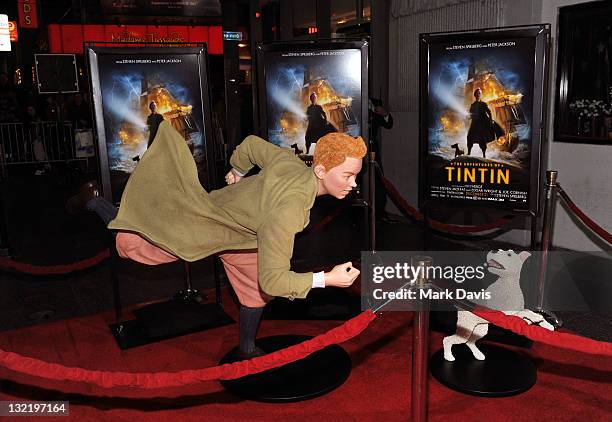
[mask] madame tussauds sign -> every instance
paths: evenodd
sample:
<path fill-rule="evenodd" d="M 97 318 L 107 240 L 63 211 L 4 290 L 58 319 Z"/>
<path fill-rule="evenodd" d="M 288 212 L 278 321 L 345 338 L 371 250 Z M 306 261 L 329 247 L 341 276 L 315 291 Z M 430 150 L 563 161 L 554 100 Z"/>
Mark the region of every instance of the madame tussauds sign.
<path fill-rule="evenodd" d="M 180 43 L 188 41 L 177 33 L 173 33 L 166 36 L 161 36 L 157 34 L 151 33 L 146 33 L 142 35 L 126 33 L 122 33 L 118 34 L 111 34 L 111 42 L 122 42 L 131 43 L 135 42 L 156 43 Z"/>
<path fill-rule="evenodd" d="M 199 26 L 127 25 L 69 24 L 48 24 L 48 30 L 50 53 L 66 53 L 83 54 L 83 42 L 113 42 L 126 47 L 131 45 L 138 46 L 147 43 L 158 43 L 167 45 L 176 45 L 184 43 L 207 43 L 208 54 L 223 54 L 222 26 Z"/>

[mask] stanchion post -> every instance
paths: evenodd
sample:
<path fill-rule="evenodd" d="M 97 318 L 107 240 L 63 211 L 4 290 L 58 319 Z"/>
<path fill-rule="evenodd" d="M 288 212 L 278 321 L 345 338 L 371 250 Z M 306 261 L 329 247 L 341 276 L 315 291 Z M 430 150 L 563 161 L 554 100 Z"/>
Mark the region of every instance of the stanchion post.
<path fill-rule="evenodd" d="M 546 188 L 542 229 L 541 240 L 541 252 L 539 273 L 538 282 L 537 311 L 544 311 L 544 301 L 546 281 L 548 261 L 548 254 L 550 247 L 553 224 L 553 216 L 556 194 L 556 185 L 558 172 L 554 170 L 550 170 L 546 172 Z"/>
<path fill-rule="evenodd" d="M 429 234 L 430 236 L 428 218 L 429 220 L 428 213 L 428 208 L 427 206 L 423 206 L 420 210 L 423 220 L 423 250 L 425 251 L 429 250 Z"/>
<path fill-rule="evenodd" d="M 8 174 L 5 159 L 5 153 L 2 145 L 0 145 L 0 257 L 4 257 L 9 255 L 8 234 L 5 211 L 5 193 L 7 189 L 7 182 Z"/>
<path fill-rule="evenodd" d="M 222 305 L 221 289 L 221 279 L 220 260 L 217 256 L 213 256 L 213 268 L 215 284 L 215 301 L 217 305 Z"/>
<path fill-rule="evenodd" d="M 428 409 L 428 367 L 429 319 L 429 301 L 426 299 L 419 299 L 418 304 L 418 309 L 415 313 L 413 328 L 413 348 L 412 371 L 411 404 L 411 422 L 423 422 L 427 421 Z M 433 266 L 433 258 L 426 256 L 414 256 L 411 261 L 411 266 L 420 268 L 415 287 L 419 290 L 428 289 L 427 267 Z"/>
<path fill-rule="evenodd" d="M 375 157 L 376 153 L 370 149 L 369 158 L 369 177 L 370 221 L 370 250 L 376 250 L 376 213 L 375 209 L 376 183 L 376 164 Z"/>
<path fill-rule="evenodd" d="M 180 291 L 174 296 L 176 300 L 177 299 L 182 300 L 186 302 L 196 302 L 198 303 L 202 301 L 202 297 L 197 289 L 193 289 L 191 278 L 191 268 L 189 262 L 183 260 L 184 280 L 185 284 L 184 291 Z"/>
<path fill-rule="evenodd" d="M 123 335 L 124 323 L 121 300 L 119 279 L 117 271 L 118 260 L 118 253 L 115 244 L 115 237 L 110 230 L 108 233 L 108 242 L 110 254 L 110 262 L 109 269 L 113 292 L 113 299 L 115 311 L 116 326 L 114 333 L 116 337 Z"/>

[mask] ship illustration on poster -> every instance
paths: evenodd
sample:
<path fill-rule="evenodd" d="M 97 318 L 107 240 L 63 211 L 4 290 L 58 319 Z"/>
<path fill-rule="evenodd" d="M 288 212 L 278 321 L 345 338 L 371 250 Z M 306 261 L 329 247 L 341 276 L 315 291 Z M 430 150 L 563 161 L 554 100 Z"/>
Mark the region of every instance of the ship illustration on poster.
<path fill-rule="evenodd" d="M 130 106 L 130 118 L 123 118 L 116 134 L 115 143 L 118 147 L 115 151 L 112 169 L 126 168 L 127 171 L 134 166 L 135 158 L 141 156 L 146 150 L 149 134 L 151 130 L 146 123 L 150 110 L 150 105 L 153 101 L 157 107 L 157 112 L 166 120 L 170 121 L 173 127 L 182 135 L 193 154 L 196 162 L 203 161 L 204 155 L 201 147 L 201 134 L 193 115 L 193 105 L 179 100 L 170 91 L 166 84 L 158 82 L 154 83 L 147 77 L 142 77 L 140 94 L 136 91 L 131 91 L 129 100 Z M 136 154 L 132 159 L 121 153 L 121 146 Z"/>
<path fill-rule="evenodd" d="M 515 203 L 519 207 L 527 204 L 530 179 L 530 168 L 532 147 L 533 55 L 533 41 L 526 39 L 517 39 L 505 43 L 491 44 L 481 43 L 432 45 L 430 50 L 428 112 L 427 172 L 430 198 Z"/>
<path fill-rule="evenodd" d="M 205 129 L 199 57 L 196 53 L 180 52 L 171 54 L 149 53 L 140 51 L 132 53 L 113 53 L 105 51 L 97 56 L 97 68 L 101 100 L 101 109 L 96 111 L 103 119 L 104 146 L 108 159 L 108 169 L 110 189 L 114 203 L 120 201 L 125 184 L 152 142 L 161 121 L 169 121 L 177 132 L 183 137 L 194 158 L 200 180 L 203 186 L 208 186 Z"/>
<path fill-rule="evenodd" d="M 360 135 L 361 86 L 360 51 L 356 49 L 331 51 L 291 52 L 282 53 L 275 52 L 266 57 L 266 79 L 268 134 L 268 140 L 278 146 L 292 148 L 295 153 L 301 155 L 312 155 L 318 139 L 328 133 L 341 132 L 356 136 Z"/>
<path fill-rule="evenodd" d="M 529 126 L 521 102 L 524 95 L 517 91 L 513 91 L 507 87 L 498 79 L 484 59 L 468 66 L 466 81 L 463 85 L 458 84 L 459 91 L 456 96 L 464 99 L 464 108 L 468 114 L 474 99 L 473 94 L 477 89 L 481 89 L 481 101 L 487 105 L 491 113 L 491 120 L 501 127 L 500 133 L 490 135 L 495 138 L 485 146 L 493 156 L 511 161 L 515 158 L 523 159 L 528 157 L 518 154 L 514 158 L 511 153 L 516 150 L 521 139 L 526 140 L 529 134 Z M 449 134 L 457 135 L 459 131 L 466 130 L 466 118 L 471 119 L 471 116 L 456 112 L 451 108 L 447 108 L 442 113 L 439 120 L 443 130 Z"/>

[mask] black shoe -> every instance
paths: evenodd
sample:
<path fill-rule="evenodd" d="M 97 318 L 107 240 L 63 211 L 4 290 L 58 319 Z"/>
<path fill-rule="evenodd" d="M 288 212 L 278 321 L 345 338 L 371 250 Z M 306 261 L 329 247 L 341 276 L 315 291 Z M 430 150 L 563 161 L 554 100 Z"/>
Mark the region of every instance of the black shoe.
<path fill-rule="evenodd" d="M 95 197 L 99 196 L 99 188 L 96 181 L 90 181 L 81 186 L 78 194 L 68 199 L 65 207 L 68 213 L 74 215 L 81 211 L 85 209 L 88 202 Z"/>
<path fill-rule="evenodd" d="M 395 224 L 399 223 L 399 221 L 387 215 L 384 215 L 378 218 L 377 217 L 377 221 L 382 222 L 388 224 Z"/>
<path fill-rule="evenodd" d="M 251 352 L 238 351 L 238 355 L 241 360 L 247 360 L 266 355 L 267 353 L 260 348 L 256 346 L 255 347 Z"/>

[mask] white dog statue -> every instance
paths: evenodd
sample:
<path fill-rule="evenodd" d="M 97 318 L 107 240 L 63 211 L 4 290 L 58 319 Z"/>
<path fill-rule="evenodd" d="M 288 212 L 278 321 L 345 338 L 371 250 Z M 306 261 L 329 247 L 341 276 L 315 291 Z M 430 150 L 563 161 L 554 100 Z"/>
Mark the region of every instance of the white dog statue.
<path fill-rule="evenodd" d="M 490 308 L 500 310 L 506 314 L 518 316 L 533 324 L 537 324 L 551 331 L 555 328 L 545 320 L 541 315 L 524 308 L 524 299 L 520 284 L 520 276 L 522 267 L 525 261 L 531 254 L 525 251 L 517 253 L 511 250 L 490 251 L 487 255 L 488 271 L 500 277 L 485 290 L 491 293 L 491 301 L 486 305 Z M 456 334 L 444 338 L 443 343 L 445 361 L 455 361 L 451 348 L 454 344 L 467 344 L 476 360 L 484 360 L 485 356 L 478 348 L 475 343 L 488 333 L 489 322 L 468 311 L 458 310 L 458 316 Z"/>

